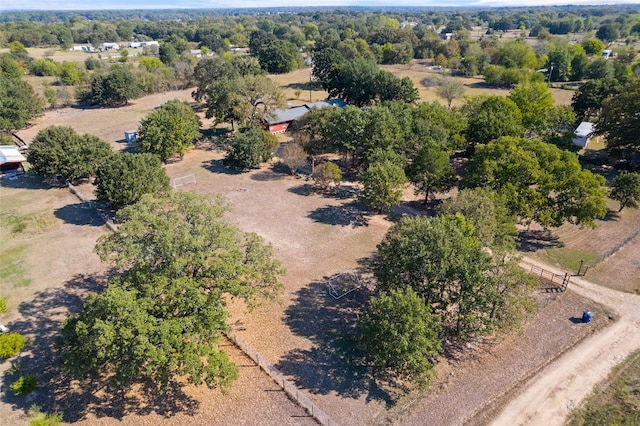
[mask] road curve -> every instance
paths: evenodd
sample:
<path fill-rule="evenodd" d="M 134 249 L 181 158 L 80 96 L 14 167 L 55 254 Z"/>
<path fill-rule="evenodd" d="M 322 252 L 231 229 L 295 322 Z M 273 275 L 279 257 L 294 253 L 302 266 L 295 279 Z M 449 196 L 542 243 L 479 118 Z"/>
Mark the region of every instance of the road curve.
<path fill-rule="evenodd" d="M 598 382 L 606 377 L 613 367 L 624 360 L 629 354 L 640 347 L 640 297 L 630 294 L 599 286 L 577 277 L 573 277 L 570 286 L 572 290 L 580 295 L 607 307 L 615 315 L 616 323 L 585 339 L 541 370 L 521 387 L 524 389 L 511 400 L 490 424 L 499 426 L 530 425 L 563 425 L 571 411 L 587 396 Z M 529 269 L 532 264 L 562 275 L 564 272 L 538 261 L 528 258 L 524 258 L 521 265 Z"/>

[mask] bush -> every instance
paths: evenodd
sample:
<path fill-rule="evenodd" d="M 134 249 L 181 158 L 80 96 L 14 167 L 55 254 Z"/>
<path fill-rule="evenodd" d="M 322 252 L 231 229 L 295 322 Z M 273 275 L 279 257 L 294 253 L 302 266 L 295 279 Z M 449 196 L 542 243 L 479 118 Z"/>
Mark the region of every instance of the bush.
<path fill-rule="evenodd" d="M 43 413 L 40 407 L 36 405 L 32 405 L 29 412 L 30 416 L 29 426 L 57 426 L 61 424 L 63 419 L 61 413 L 57 413 L 51 414 Z"/>
<path fill-rule="evenodd" d="M 37 380 L 34 374 L 27 374 L 29 375 L 22 376 L 15 382 L 10 385 L 10 388 L 15 392 L 13 393 L 17 396 L 27 395 L 31 393 L 36 389 L 37 385 Z"/>
<path fill-rule="evenodd" d="M 22 349 L 26 343 L 26 337 L 18 333 L 8 333 L 0 335 L 0 358 L 8 358 L 17 355 Z"/>
<path fill-rule="evenodd" d="M 323 188 L 327 188 L 331 182 L 339 183 L 342 178 L 342 174 L 340 169 L 335 163 L 331 162 L 325 162 L 315 168 L 313 175 L 316 184 Z"/>

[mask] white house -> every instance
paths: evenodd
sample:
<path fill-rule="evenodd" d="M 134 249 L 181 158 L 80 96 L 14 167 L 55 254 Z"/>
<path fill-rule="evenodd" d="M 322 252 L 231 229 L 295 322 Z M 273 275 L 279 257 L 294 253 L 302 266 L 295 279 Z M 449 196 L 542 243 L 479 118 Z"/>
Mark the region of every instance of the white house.
<path fill-rule="evenodd" d="M 102 43 L 100 46 L 100 50 L 104 51 L 111 50 L 119 50 L 120 47 L 118 43 L 113 43 L 110 42 L 106 43 Z"/>
<path fill-rule="evenodd" d="M 579 126 L 575 129 L 575 136 L 573 139 L 574 144 L 583 148 L 586 148 L 590 140 L 591 136 L 594 131 L 594 124 L 589 122 L 581 122 Z"/>

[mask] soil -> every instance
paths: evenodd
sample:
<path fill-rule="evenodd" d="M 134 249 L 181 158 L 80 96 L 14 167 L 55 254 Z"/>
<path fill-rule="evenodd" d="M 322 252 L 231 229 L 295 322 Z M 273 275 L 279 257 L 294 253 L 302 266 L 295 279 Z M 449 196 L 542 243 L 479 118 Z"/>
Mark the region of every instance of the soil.
<path fill-rule="evenodd" d="M 407 192 L 402 206 L 387 216 L 372 214 L 357 200 L 358 185 L 346 181 L 335 191 L 319 193 L 312 189 L 311 182 L 273 171 L 268 165 L 241 175 L 221 166 L 222 153 L 212 149 L 197 149 L 186 155 L 184 160 L 165 166 L 171 179 L 193 174 L 197 182 L 177 189 L 225 196 L 235 208 L 227 217 L 243 230 L 257 232 L 273 245 L 275 253 L 289 272 L 283 279 L 285 290 L 279 303 L 268 303 L 249 313 L 239 301 L 231 304 L 233 328 L 339 424 L 451 424 L 491 422 L 509 400 L 518 405 L 507 406 L 501 418 L 514 419 L 513 424 L 526 422 L 519 414 L 538 416 L 541 410 L 553 413 L 548 424 L 559 424 L 570 407 L 577 402 L 604 373 L 633 346 L 638 347 L 638 299 L 576 279 L 571 291 L 564 294 L 542 294 L 539 314 L 524 326 L 523 333 L 496 342 L 483 341 L 450 355 L 438 366 L 438 373 L 431 390 L 423 395 L 412 393 L 405 395 L 374 378 L 364 364 L 349 361 L 359 356 L 353 341 L 355 321 L 371 294 L 365 266 L 394 219 L 404 214 L 425 213 L 421 197 Z M 91 250 L 96 239 L 108 231 L 64 188 L 52 188 L 26 176 L 16 181 L 1 180 L 0 209 L 11 208 L 20 212 L 53 211 L 56 221 L 40 233 L 29 236 L 25 260 L 31 284 L 26 289 L 0 289 L 11 294 L 9 303 L 17 306 L 2 319 L 12 328 L 32 337 L 32 349 L 23 359 L 24 368 L 38 373 L 43 385 L 29 401 L 10 396 L 10 362 L 2 363 L 0 423 L 24 424 L 26 411 L 33 402 L 47 409 L 61 409 L 67 421 L 81 421 L 87 424 L 306 424 L 312 421 L 232 346 L 228 348 L 241 367 L 241 377 L 228 396 L 198 387 L 181 386 L 171 395 L 144 394 L 144 390 L 120 396 L 63 378 L 50 363 L 57 356 L 51 345 L 68 310 L 77 310 L 86 291 L 101 288 L 108 272 Z M 19 133 L 27 141 L 48 124 L 64 124 L 105 138 L 120 149 L 123 131 L 133 129 L 146 112 L 174 97 L 189 100 L 189 91 L 153 95 L 120 110 L 67 110 L 49 112 L 34 126 Z M 338 301 L 327 293 L 327 278 L 345 271 L 357 271 L 364 285 Z M 575 321 L 587 307 L 597 313 L 593 323 L 582 324 Z M 80 187 L 80 191 L 90 196 L 90 186 Z M 533 396 L 526 393 L 529 386 L 539 391 Z M 538 395 L 548 398 L 532 405 Z M 612 355 L 610 344 L 618 344 Z M 635 260 L 631 249 L 627 259 Z M 138 397 L 148 398 L 139 404 Z"/>

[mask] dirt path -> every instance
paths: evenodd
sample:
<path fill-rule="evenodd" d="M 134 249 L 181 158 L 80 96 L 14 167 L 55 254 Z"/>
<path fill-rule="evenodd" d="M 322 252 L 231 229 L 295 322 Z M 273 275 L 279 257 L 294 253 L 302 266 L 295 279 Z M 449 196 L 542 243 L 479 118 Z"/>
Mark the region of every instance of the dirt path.
<path fill-rule="evenodd" d="M 589 394 L 596 383 L 605 378 L 611 369 L 626 358 L 632 351 L 640 347 L 640 297 L 599 286 L 574 276 L 571 286 L 575 292 L 607 307 L 613 312 L 617 320 L 614 324 L 589 337 L 543 369 L 522 386 L 522 391 L 511 400 L 491 423 L 495 425 L 560 425 L 564 424 L 570 412 Z M 554 271 L 553 267 L 526 257 L 523 263 L 536 265 Z"/>

